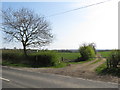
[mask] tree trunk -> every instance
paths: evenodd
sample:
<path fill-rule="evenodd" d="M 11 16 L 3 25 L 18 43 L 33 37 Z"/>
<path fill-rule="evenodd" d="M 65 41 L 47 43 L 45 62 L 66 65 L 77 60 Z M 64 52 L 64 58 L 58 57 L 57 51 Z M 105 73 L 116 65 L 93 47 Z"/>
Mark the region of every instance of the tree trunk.
<path fill-rule="evenodd" d="M 27 45 L 23 45 L 23 48 L 24 54 L 27 58 L 26 46 Z"/>

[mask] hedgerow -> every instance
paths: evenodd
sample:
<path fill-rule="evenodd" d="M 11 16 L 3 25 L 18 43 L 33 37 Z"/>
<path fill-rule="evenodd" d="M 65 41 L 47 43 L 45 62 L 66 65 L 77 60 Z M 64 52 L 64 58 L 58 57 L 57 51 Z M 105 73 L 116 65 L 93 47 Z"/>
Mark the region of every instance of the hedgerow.
<path fill-rule="evenodd" d="M 2 53 L 2 61 L 4 62 L 8 62 L 14 64 L 24 64 L 34 67 L 42 67 L 51 66 L 55 66 L 59 64 L 60 63 L 59 59 L 60 61 L 58 54 L 57 56 L 56 52 L 52 51 L 41 51 L 37 53 L 33 52 L 35 53 L 29 53 L 27 57 L 20 51 L 16 51 L 10 50 L 12 51 L 8 50 L 4 50 Z"/>

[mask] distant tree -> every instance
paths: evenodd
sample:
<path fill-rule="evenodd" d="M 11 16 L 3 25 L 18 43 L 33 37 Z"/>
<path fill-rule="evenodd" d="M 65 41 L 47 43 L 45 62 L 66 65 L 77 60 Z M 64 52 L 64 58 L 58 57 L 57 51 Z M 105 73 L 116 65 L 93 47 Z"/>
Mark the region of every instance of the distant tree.
<path fill-rule="evenodd" d="M 53 36 L 51 32 L 50 33 L 51 29 L 49 22 L 48 22 L 44 19 L 46 18 L 35 13 L 31 10 L 26 8 L 22 8 L 17 10 L 14 10 L 10 8 L 9 9 L 3 10 L 2 13 L 2 19 L 3 17 L 2 24 L 2 29 L 5 33 L 6 34 L 4 39 L 8 40 L 9 42 L 12 41 L 16 40 L 22 43 L 25 56 L 26 54 L 27 56 L 26 47 L 36 47 L 40 46 L 38 47 L 44 46 L 50 43 L 51 43 Z"/>

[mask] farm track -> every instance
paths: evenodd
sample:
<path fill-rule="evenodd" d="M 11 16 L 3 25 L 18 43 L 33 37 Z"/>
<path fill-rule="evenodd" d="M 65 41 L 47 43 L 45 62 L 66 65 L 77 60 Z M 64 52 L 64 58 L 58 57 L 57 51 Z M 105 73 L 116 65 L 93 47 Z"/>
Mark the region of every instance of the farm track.
<path fill-rule="evenodd" d="M 98 58 L 94 60 L 90 61 L 86 63 L 83 63 L 83 64 L 78 64 L 78 65 L 75 65 L 75 64 L 74 65 L 71 65 L 71 69 L 72 69 L 76 71 L 76 70 L 83 70 L 83 71 L 93 71 L 96 67 L 98 67 L 100 64 L 104 63 L 104 60 L 100 60 L 99 62 L 95 63 L 97 61 L 99 60 Z M 74 68 L 72 68 L 73 66 Z M 92 64 L 92 63 L 94 63 Z M 94 64 L 95 63 L 95 64 Z"/>

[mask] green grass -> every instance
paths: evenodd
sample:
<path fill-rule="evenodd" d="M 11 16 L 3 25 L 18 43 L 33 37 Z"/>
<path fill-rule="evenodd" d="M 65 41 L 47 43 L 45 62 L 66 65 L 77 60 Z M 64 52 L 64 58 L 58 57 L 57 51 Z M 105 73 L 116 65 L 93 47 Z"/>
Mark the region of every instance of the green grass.
<path fill-rule="evenodd" d="M 22 64 L 15 64 L 7 61 L 6 63 L 5 61 L 1 63 L 3 64 L 1 65 L 6 66 L 19 67 L 30 67 L 28 68 L 32 67 L 30 65 Z M 37 67 L 40 68 L 61 68 L 67 66 L 67 63 L 62 62 L 60 63 L 56 66 L 52 66 L 44 67 Z"/>
<path fill-rule="evenodd" d="M 100 66 L 95 69 L 97 70 L 95 70 L 97 74 L 102 75 L 110 75 L 120 77 L 120 68 L 107 68 L 106 62 L 100 65 Z"/>
<path fill-rule="evenodd" d="M 109 56 L 111 52 L 112 51 L 100 51 L 102 52 L 97 52 L 99 53 L 103 56 L 101 57 L 109 57 Z"/>
<path fill-rule="evenodd" d="M 102 71 L 107 68 L 106 63 L 101 64 L 99 67 L 97 67 L 95 71 L 99 74 L 102 74 Z"/>
<path fill-rule="evenodd" d="M 15 64 L 8 61 L 3 61 L 2 64 L 3 66 L 7 66 L 18 67 L 32 67 L 30 65 L 22 64 L 18 63 L 20 64 Z"/>
<path fill-rule="evenodd" d="M 80 53 L 64 53 L 60 52 L 62 53 L 58 52 L 57 54 L 62 58 L 63 57 L 65 59 L 78 59 L 76 58 L 80 57 Z"/>

